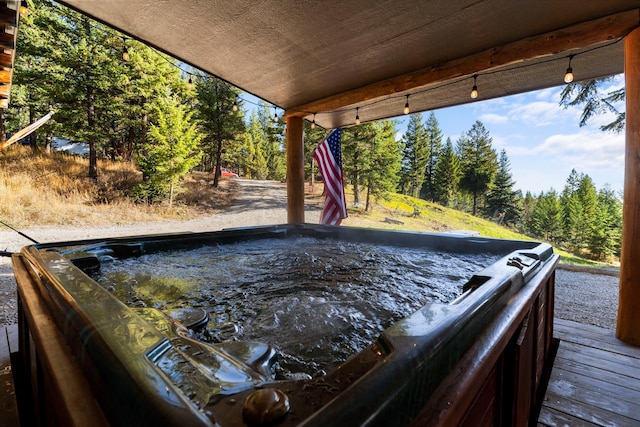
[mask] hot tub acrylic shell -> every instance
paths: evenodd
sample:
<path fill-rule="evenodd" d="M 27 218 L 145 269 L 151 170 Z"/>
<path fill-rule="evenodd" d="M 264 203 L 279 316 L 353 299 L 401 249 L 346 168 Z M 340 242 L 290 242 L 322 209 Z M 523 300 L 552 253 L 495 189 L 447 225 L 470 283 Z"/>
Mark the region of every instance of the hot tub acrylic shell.
<path fill-rule="evenodd" d="M 557 259 L 549 245 L 532 242 L 434 234 L 308 225 L 284 225 L 197 233 L 174 234 L 36 245 L 27 247 L 14 260 L 15 267 L 29 272 L 28 276 L 17 274 L 19 288 L 36 288 L 74 360 L 75 367 L 86 381 L 105 421 L 113 425 L 246 425 L 247 417 L 242 408 L 246 398 L 258 389 L 278 389 L 287 396 L 291 410 L 276 425 L 405 425 L 409 424 L 474 425 L 481 416 L 498 425 L 515 425 L 529 419 L 537 403 L 542 374 L 550 352 L 553 309 L 553 272 Z M 424 248 L 442 252 L 498 254 L 503 257 L 470 277 L 461 296 L 449 304 L 430 303 L 383 331 L 375 342 L 327 375 L 311 379 L 275 381 L 268 374 L 275 355 L 270 347 L 260 342 L 240 342 L 211 345 L 194 340 L 187 326 L 152 309 L 143 317 L 119 301 L 86 274 L 100 267 L 100 256 L 134 257 L 149 253 L 270 238 L 287 239 L 297 236 Z M 27 314 L 21 315 L 21 336 L 33 340 Z M 487 403 L 477 396 L 486 395 L 489 386 L 495 398 Z M 177 374 L 171 368 L 176 366 L 190 366 Z"/>

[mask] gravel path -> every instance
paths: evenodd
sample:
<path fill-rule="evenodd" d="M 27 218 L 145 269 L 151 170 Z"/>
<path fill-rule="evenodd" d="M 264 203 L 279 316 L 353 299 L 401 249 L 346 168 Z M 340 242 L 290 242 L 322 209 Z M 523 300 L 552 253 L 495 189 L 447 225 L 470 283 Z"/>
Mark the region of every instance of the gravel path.
<path fill-rule="evenodd" d="M 230 208 L 224 212 L 191 220 L 144 223 L 125 225 L 112 225 L 97 227 L 36 227 L 20 230 L 41 243 L 69 240 L 164 233 L 171 232 L 188 232 L 210 231 L 243 226 L 278 224 L 287 223 L 286 202 L 286 186 L 278 182 L 239 180 L 239 200 Z M 614 330 L 618 299 L 618 277 L 586 272 L 576 272 L 559 269 L 556 274 L 556 317 L 590 324 Z M 0 327 L 17 323 L 16 292 L 15 281 L 12 274 L 10 258 L 0 256 Z M 0 250 L 15 252 L 32 243 L 15 232 L 5 229 L 0 232 Z M 308 207 L 305 216 L 306 222 L 319 223 L 319 211 L 317 207 Z"/>

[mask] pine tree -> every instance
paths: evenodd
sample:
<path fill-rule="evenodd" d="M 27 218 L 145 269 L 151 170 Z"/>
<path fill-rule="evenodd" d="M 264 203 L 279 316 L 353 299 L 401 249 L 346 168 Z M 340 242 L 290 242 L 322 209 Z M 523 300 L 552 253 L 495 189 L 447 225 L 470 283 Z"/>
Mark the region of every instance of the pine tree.
<path fill-rule="evenodd" d="M 13 76 L 13 82 L 10 107 L 4 112 L 4 116 L 7 120 L 6 132 L 13 133 L 33 122 L 49 112 L 53 103 L 56 90 L 63 83 L 63 70 L 58 63 L 54 60 L 56 45 L 48 42 L 51 36 L 63 31 L 64 25 L 56 11 L 48 2 L 36 1 L 29 1 L 29 13 L 25 16 L 20 18 L 20 31 L 17 41 L 16 53 Z M 37 149 L 39 140 L 41 145 L 50 141 L 50 137 L 56 129 L 60 129 L 60 125 L 54 117 L 36 132 L 32 133 L 29 137 L 30 144 L 33 149 Z"/>
<path fill-rule="evenodd" d="M 221 171 L 223 150 L 227 146 L 238 144 L 238 135 L 244 131 L 245 127 L 242 115 L 242 110 L 234 111 L 238 90 L 220 79 L 210 76 L 201 76 L 196 79 L 196 87 L 199 117 L 206 135 L 203 141 L 203 149 L 207 157 L 213 164 L 210 170 L 215 168 L 214 187 L 217 187 Z"/>
<path fill-rule="evenodd" d="M 512 178 L 511 174 L 509 161 L 504 148 L 500 153 L 498 164 L 498 169 L 492 187 L 486 197 L 485 213 L 500 224 L 514 226 L 521 218 L 520 196 L 518 192 L 513 189 L 515 183 Z"/>
<path fill-rule="evenodd" d="M 243 156 L 243 163 L 240 169 L 244 170 L 244 174 L 247 178 L 260 179 L 265 179 L 267 175 L 267 162 L 262 151 L 264 144 L 265 135 L 255 112 L 251 114 L 245 137 L 244 147 L 242 152 Z"/>
<path fill-rule="evenodd" d="M 458 151 L 460 158 L 461 172 L 461 176 L 459 185 L 461 189 L 469 193 L 472 197 L 473 203 L 472 212 L 473 216 L 477 214 L 478 202 L 489 188 L 492 182 L 498 167 L 497 158 L 496 154 L 491 145 L 492 139 L 482 123 L 480 121 L 476 121 L 468 132 L 462 136 L 458 142 Z"/>
<path fill-rule="evenodd" d="M 588 248 L 595 259 L 602 259 L 612 255 L 619 255 L 620 251 L 622 227 L 622 203 L 611 188 L 607 186 L 598 192 L 598 202 L 596 210 L 596 220 L 592 227 L 588 244 Z"/>
<path fill-rule="evenodd" d="M 112 117 L 110 113 L 114 107 L 112 101 L 122 90 L 117 84 L 120 73 L 119 56 L 114 55 L 111 47 L 115 41 L 113 33 L 104 27 L 75 12 L 68 10 L 64 18 L 66 25 L 65 31 L 57 34 L 49 40 L 55 45 L 52 59 L 62 67 L 62 83 L 56 89 L 55 101 L 59 108 L 56 114 L 56 120 L 63 123 L 71 139 L 86 141 L 89 146 L 89 177 L 94 179 L 98 177 L 97 161 L 98 153 L 108 141 L 108 128 Z"/>
<path fill-rule="evenodd" d="M 429 153 L 426 164 L 424 182 L 421 191 L 421 198 L 431 201 L 435 201 L 436 185 L 435 179 L 436 171 L 436 165 L 438 160 L 438 156 L 442 148 L 442 133 L 434 113 L 431 112 L 425 124 L 425 128 L 429 147 Z"/>
<path fill-rule="evenodd" d="M 531 222 L 530 227 L 534 235 L 549 242 L 558 242 L 560 236 L 562 232 L 561 221 L 561 209 L 558 196 L 555 190 L 551 189 L 549 192 L 540 194 L 531 212 Z"/>
<path fill-rule="evenodd" d="M 112 159 L 132 160 L 138 146 L 146 142 L 149 122 L 154 120 L 154 113 L 157 101 L 163 97 L 167 88 L 180 97 L 183 103 L 192 103 L 193 91 L 188 90 L 188 85 L 181 77 L 181 70 L 174 65 L 171 58 L 152 49 L 141 43 L 129 39 L 126 44 L 129 57 L 128 61 L 120 60 L 120 70 L 117 85 L 121 90 L 117 98 L 112 100 L 110 127 L 108 132 L 109 144 L 109 153 Z M 116 48 L 124 48 L 124 41 L 120 40 L 120 44 L 116 44 Z"/>
<path fill-rule="evenodd" d="M 327 131 L 317 126 L 312 127 L 308 121 L 304 121 L 304 144 L 305 166 L 305 176 L 309 177 L 310 182 L 313 189 L 318 172 L 318 170 L 315 166 L 315 161 L 313 157 L 313 151 L 324 139 L 327 135 Z"/>
<path fill-rule="evenodd" d="M 149 129 L 149 142 L 143 146 L 144 154 L 138 158 L 139 165 L 144 174 L 148 179 L 139 185 L 137 193 L 150 201 L 164 196 L 168 193 L 170 207 L 172 204 L 175 192 L 181 178 L 200 162 L 202 153 L 199 149 L 199 145 L 204 135 L 199 132 L 197 125 L 192 119 L 192 113 L 187 110 L 176 97 L 168 92 L 159 102 L 156 115 L 157 123 L 151 125 Z"/>
<path fill-rule="evenodd" d="M 345 184 L 349 183 L 353 186 L 354 202 L 354 206 L 358 207 L 361 204 L 360 197 L 361 188 L 364 182 L 364 171 L 371 169 L 372 156 L 371 149 L 371 141 L 375 139 L 376 135 L 373 123 L 366 123 L 360 125 L 345 129 L 341 132 L 342 161 L 343 173 Z"/>
<path fill-rule="evenodd" d="M 403 189 L 405 193 L 415 197 L 419 197 L 419 193 L 425 178 L 426 167 L 429 157 L 429 146 L 426 132 L 420 114 L 412 114 L 403 138 L 404 146 L 403 152 L 402 173 L 401 180 L 403 184 Z"/>
<path fill-rule="evenodd" d="M 566 85 L 561 94 L 560 105 L 565 107 L 583 105 L 583 111 L 580 119 L 579 126 L 583 127 L 595 116 L 607 113 L 614 115 L 615 119 L 611 122 L 604 125 L 600 126 L 600 130 L 620 133 L 624 131 L 625 121 L 625 112 L 618 110 L 615 105 L 619 102 L 624 102 L 626 95 L 625 88 L 617 89 L 606 94 L 602 94 L 600 88 L 601 85 L 612 80 L 612 76 L 603 78 L 584 80 Z"/>
<path fill-rule="evenodd" d="M 285 136 L 284 138 L 285 122 L 279 118 L 276 122 L 276 110 L 271 108 L 265 103 L 261 103 L 257 112 L 259 122 L 262 128 L 265 137 L 262 142 L 261 150 L 267 162 L 266 178 L 273 180 L 284 180 L 286 176 Z"/>
<path fill-rule="evenodd" d="M 398 184 L 398 176 L 401 166 L 401 148 L 395 138 L 396 131 L 394 122 L 390 120 L 386 120 L 373 123 L 373 137 L 369 141 L 369 158 L 368 167 L 363 170 L 363 177 L 367 192 L 366 191 L 365 211 L 369 211 L 371 207 L 371 198 L 375 196 L 382 196 L 387 192 L 395 191 Z"/>
<path fill-rule="evenodd" d="M 460 162 L 449 137 L 446 142 L 439 154 L 434 173 L 434 201 L 445 206 L 449 206 L 457 190 L 460 177 Z"/>

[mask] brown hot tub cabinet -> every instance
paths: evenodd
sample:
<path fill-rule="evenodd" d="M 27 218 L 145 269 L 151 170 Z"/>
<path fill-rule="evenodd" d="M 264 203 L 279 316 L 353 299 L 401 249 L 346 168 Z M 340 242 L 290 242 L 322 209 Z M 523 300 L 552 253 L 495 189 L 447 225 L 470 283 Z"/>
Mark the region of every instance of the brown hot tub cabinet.
<path fill-rule="evenodd" d="M 548 244 L 464 236 L 307 225 L 284 225 L 195 233 L 160 235 L 26 246 L 13 260 L 19 293 L 20 365 L 16 367 L 24 378 L 31 410 L 21 415 L 25 422 L 41 425 L 208 425 L 231 426 L 254 425 L 295 425 L 316 426 L 339 425 L 490 425 L 521 426 L 532 424 L 544 390 L 544 373 L 552 360 L 554 273 L 558 258 Z M 456 297 L 447 302 L 429 302 L 387 327 L 365 348 L 321 374 L 279 377 L 273 373 L 279 356 L 272 346 L 259 340 L 222 340 L 215 343 L 203 342 L 196 331 L 206 329 L 206 310 L 187 308 L 167 313 L 162 306 L 128 307 L 94 279 L 107 262 L 194 248 L 221 248 L 241 242 L 251 244 L 263 241 L 293 242 L 296 237 L 331 245 L 382 245 L 390 253 L 400 249 L 428 251 L 443 257 L 485 254 L 493 261 L 465 279 Z"/>

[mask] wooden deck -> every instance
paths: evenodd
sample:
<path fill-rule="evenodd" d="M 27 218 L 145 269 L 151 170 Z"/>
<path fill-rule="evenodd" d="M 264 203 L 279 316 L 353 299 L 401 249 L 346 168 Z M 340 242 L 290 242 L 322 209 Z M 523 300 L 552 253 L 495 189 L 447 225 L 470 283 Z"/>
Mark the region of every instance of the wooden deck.
<path fill-rule="evenodd" d="M 14 427 L 19 426 L 18 410 L 14 388 L 13 373 L 11 367 L 11 353 L 17 352 L 18 340 L 18 332 L 17 325 L 7 327 L 0 327 L 0 427 Z"/>
<path fill-rule="evenodd" d="M 614 331 L 555 318 L 554 337 L 561 339 L 538 422 L 538 426 L 562 426 L 581 427 L 604 426 L 640 426 L 640 348 L 628 346 L 615 338 Z"/>

